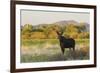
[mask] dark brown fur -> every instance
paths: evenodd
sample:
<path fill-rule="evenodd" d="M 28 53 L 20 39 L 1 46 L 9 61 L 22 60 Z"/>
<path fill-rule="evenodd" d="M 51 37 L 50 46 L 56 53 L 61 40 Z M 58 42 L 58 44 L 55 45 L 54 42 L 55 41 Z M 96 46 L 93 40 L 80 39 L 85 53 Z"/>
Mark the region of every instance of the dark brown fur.
<path fill-rule="evenodd" d="M 63 37 L 61 33 L 60 35 L 60 33 L 56 31 L 56 33 L 57 33 L 60 44 L 61 49 L 63 54 L 64 54 L 65 48 L 67 48 L 71 49 L 72 48 L 74 52 L 75 48 L 75 40 L 71 38 L 65 38 L 64 35 Z"/>

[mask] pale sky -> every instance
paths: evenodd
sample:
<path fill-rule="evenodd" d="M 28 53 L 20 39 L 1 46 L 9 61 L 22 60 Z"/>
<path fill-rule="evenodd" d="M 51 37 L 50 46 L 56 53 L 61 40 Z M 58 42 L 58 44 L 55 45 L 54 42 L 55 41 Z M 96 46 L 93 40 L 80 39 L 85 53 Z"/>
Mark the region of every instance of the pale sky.
<path fill-rule="evenodd" d="M 76 12 L 78 13 L 74 12 L 61 12 L 47 11 L 41 11 L 27 10 L 21 10 L 21 25 L 30 24 L 34 25 L 41 24 L 46 23 L 44 24 L 49 24 L 54 23 L 60 21 L 67 20 L 65 21 L 70 20 L 74 20 L 78 22 L 84 22 L 89 23 L 90 21 L 90 14 L 88 13 L 84 13 L 80 12 L 82 13 Z"/>

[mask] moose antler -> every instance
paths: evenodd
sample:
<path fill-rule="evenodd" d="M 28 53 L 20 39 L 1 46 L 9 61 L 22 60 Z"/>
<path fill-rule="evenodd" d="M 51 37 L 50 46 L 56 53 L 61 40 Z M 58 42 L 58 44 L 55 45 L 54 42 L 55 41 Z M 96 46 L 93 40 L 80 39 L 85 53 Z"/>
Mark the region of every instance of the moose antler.
<path fill-rule="evenodd" d="M 58 29 L 54 28 L 52 28 L 57 34 L 62 35 L 64 33 L 65 29 L 65 27 L 62 27 Z"/>
<path fill-rule="evenodd" d="M 63 28 L 60 28 L 60 34 L 62 35 L 64 33 L 65 29 L 65 27 L 61 27 Z"/>

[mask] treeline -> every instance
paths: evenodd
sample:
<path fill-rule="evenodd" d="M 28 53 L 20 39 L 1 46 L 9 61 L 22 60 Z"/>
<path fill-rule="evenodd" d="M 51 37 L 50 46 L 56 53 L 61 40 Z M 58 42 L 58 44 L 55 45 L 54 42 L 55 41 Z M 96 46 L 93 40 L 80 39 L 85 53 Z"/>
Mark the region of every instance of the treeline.
<path fill-rule="evenodd" d="M 79 39 L 86 39 L 84 38 L 88 39 L 89 37 L 89 31 L 87 30 L 87 26 L 84 24 L 77 25 L 73 24 L 60 25 L 54 24 L 46 24 L 34 25 L 34 26 L 31 24 L 26 24 L 23 26 L 21 26 L 21 35 L 22 39 L 53 39 L 57 38 L 57 35 L 55 31 L 53 30 L 55 29 L 60 32 L 63 32 L 63 36 L 65 36 L 67 38 L 72 37 L 70 38 Z"/>

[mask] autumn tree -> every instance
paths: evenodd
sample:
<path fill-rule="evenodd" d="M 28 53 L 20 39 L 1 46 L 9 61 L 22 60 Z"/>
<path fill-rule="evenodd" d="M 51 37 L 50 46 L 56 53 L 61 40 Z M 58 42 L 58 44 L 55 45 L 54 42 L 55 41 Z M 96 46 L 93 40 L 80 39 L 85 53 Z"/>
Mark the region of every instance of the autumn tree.
<path fill-rule="evenodd" d="M 29 39 L 31 35 L 32 29 L 33 31 L 33 26 L 30 24 L 25 24 L 22 29 L 21 31 L 22 35 L 22 38 L 27 39 Z"/>

